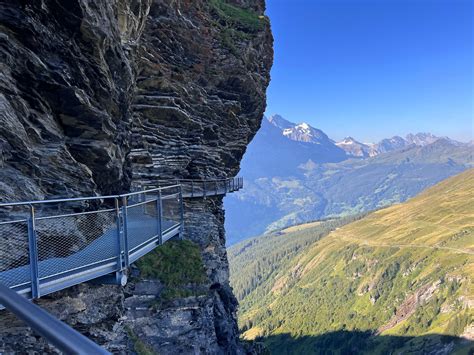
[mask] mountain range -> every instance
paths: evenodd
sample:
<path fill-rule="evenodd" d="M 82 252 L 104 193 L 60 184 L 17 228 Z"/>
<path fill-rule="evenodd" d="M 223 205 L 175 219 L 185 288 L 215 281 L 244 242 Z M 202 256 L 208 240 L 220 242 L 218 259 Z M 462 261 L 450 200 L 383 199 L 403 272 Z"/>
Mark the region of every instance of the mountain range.
<path fill-rule="evenodd" d="M 473 145 L 454 141 L 446 137 L 437 137 L 428 133 L 409 134 L 404 138 L 395 136 L 373 144 L 361 143 L 350 137 L 338 143 L 331 139 L 323 132 L 305 123 L 295 124 L 278 115 L 263 120 L 261 128 L 249 146 L 241 165 L 241 175 L 245 177 L 245 189 L 225 199 L 227 240 L 229 245 L 246 238 L 295 224 L 323 218 L 348 215 L 379 208 L 404 201 L 440 181 L 473 166 Z"/>
<path fill-rule="evenodd" d="M 377 143 L 361 143 L 354 138 L 349 136 L 338 142 L 332 141 L 323 131 L 319 130 L 304 122 L 296 124 L 289 121 L 278 115 L 274 115 L 267 118 L 263 118 L 274 126 L 281 130 L 281 134 L 285 137 L 293 141 L 310 143 L 329 146 L 335 145 L 346 152 L 347 156 L 355 158 L 362 158 L 375 156 L 379 154 L 402 149 L 412 146 L 423 146 L 431 144 L 440 139 L 450 140 L 448 137 L 438 137 L 430 133 L 425 133 L 409 134 L 404 138 L 398 136 L 394 136 L 390 138 L 383 139 Z M 452 143 L 462 145 L 463 143 L 451 140 Z"/>
<path fill-rule="evenodd" d="M 448 178 L 404 203 L 366 214 L 297 226 L 241 242 L 228 249 L 231 283 L 239 300 L 239 322 L 244 338 L 262 340 L 273 354 L 472 354 L 474 344 L 472 276 L 474 272 L 474 210 L 474 170 L 470 169 L 456 176 Z"/>

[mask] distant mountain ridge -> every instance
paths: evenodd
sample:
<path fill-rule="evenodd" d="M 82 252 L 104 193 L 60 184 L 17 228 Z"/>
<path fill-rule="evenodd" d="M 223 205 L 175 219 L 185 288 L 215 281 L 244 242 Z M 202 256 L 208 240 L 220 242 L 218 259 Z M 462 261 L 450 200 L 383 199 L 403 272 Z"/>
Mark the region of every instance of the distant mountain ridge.
<path fill-rule="evenodd" d="M 440 139 L 449 139 L 453 144 L 460 145 L 465 145 L 466 143 L 457 142 L 446 137 L 439 137 L 429 133 L 420 132 L 415 134 L 407 134 L 405 138 L 398 136 L 383 139 L 377 143 L 363 143 L 350 136 L 346 137 L 342 141 L 336 142 L 328 137 L 322 130 L 313 127 L 306 122 L 294 123 L 282 117 L 281 115 L 276 114 L 264 119 L 274 126 L 280 129 L 283 136 L 293 141 L 317 144 L 334 145 L 345 151 L 347 156 L 357 158 L 363 158 L 372 157 L 380 154 L 402 149 L 411 146 L 425 146 L 431 144 Z"/>
<path fill-rule="evenodd" d="M 449 140 L 456 145 L 465 145 L 469 143 L 458 142 L 447 137 L 439 137 L 429 133 L 420 132 L 415 134 L 411 133 L 407 134 L 405 138 L 398 136 L 383 139 L 377 143 L 362 143 L 354 138 L 349 136 L 338 143 L 331 139 L 321 130 L 313 127 L 308 123 L 304 122 L 298 123 L 291 122 L 279 115 L 275 115 L 264 118 L 274 126 L 280 129 L 283 136 L 293 141 L 317 144 L 334 145 L 345 151 L 347 156 L 355 158 L 362 158 L 373 157 L 380 154 L 402 149 L 413 145 L 415 146 L 422 147 L 435 142 L 440 139 L 445 139 Z"/>
<path fill-rule="evenodd" d="M 321 131 L 306 124 L 295 124 L 277 115 L 262 121 L 262 127 L 249 146 L 241 165 L 241 173 L 245 178 L 245 188 L 237 194 L 230 195 L 225 199 L 227 241 L 230 245 L 244 238 L 260 234 L 297 223 L 333 216 L 347 215 L 371 210 L 392 204 L 402 202 L 443 179 L 459 173 L 473 165 L 473 144 L 460 143 L 445 137 L 436 137 L 430 134 L 408 135 L 406 139 L 396 136 L 373 145 L 361 143 L 350 137 L 337 144 Z M 376 146 L 378 154 L 372 153 Z"/>
<path fill-rule="evenodd" d="M 336 143 L 336 145 L 345 151 L 348 156 L 365 158 L 377 155 L 377 152 L 373 144 L 368 144 L 362 143 L 349 136 L 345 138 L 341 141 Z"/>

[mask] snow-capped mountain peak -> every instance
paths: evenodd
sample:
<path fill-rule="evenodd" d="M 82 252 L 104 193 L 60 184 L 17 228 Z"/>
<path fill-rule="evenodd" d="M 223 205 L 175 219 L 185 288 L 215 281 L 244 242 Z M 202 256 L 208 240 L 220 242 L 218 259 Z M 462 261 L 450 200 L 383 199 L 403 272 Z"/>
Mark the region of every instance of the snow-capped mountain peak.
<path fill-rule="evenodd" d="M 342 141 L 335 143 L 338 145 L 342 145 L 359 144 L 364 144 L 357 141 L 352 137 L 348 136 L 349 137 L 345 137 Z"/>
<path fill-rule="evenodd" d="M 359 142 L 352 137 L 348 136 L 341 141 L 336 143 L 337 146 L 342 149 L 346 152 L 346 155 L 357 157 L 367 157 L 371 156 L 371 148 L 370 146 L 363 143 Z"/>
<path fill-rule="evenodd" d="M 294 123 L 291 122 L 285 119 L 281 116 L 277 114 L 274 115 L 267 118 L 267 120 L 273 125 L 283 130 L 289 128 L 294 127 Z"/>
<path fill-rule="evenodd" d="M 311 125 L 305 122 L 300 123 L 296 124 L 289 121 L 278 115 L 273 115 L 267 119 L 271 124 L 279 128 L 282 132 L 283 136 L 291 140 L 303 142 L 316 144 L 320 144 L 333 143 L 324 132 L 311 126 Z"/>
<path fill-rule="evenodd" d="M 301 123 L 296 126 L 296 128 L 301 128 L 301 129 L 309 131 L 311 127 L 306 123 L 304 122 Z"/>

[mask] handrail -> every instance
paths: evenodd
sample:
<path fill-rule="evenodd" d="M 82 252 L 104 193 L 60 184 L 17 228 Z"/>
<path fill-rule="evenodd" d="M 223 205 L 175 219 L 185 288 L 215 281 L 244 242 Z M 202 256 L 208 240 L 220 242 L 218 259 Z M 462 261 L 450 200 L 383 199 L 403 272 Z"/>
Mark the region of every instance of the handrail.
<path fill-rule="evenodd" d="M 120 198 L 132 196 L 144 193 L 156 192 L 154 191 L 169 189 L 175 187 L 179 187 L 179 185 L 169 185 L 167 186 L 159 187 L 151 189 L 138 191 L 129 193 L 116 195 L 94 196 L 85 197 L 69 198 L 54 199 L 46 200 L 38 200 L 15 202 L 4 202 L 0 203 L 0 207 L 4 207 L 26 205 L 43 204 L 50 203 L 73 202 L 96 200 L 100 200 Z"/>
<path fill-rule="evenodd" d="M 82 354 L 87 355 L 106 354 L 110 353 L 77 331 L 20 295 L 0 283 L 0 303 L 26 323 L 34 330 L 47 339 L 53 345 L 66 354 Z"/>
<path fill-rule="evenodd" d="M 227 181 L 232 179 L 234 178 L 224 178 L 206 179 L 182 179 L 178 178 L 180 179 L 158 179 L 154 181 L 160 181 L 168 182 L 166 181 L 177 182 L 183 181 L 188 182 L 200 182 L 205 181 L 209 182 L 222 181 Z M 239 177 L 234 177 L 237 178 Z"/>
<path fill-rule="evenodd" d="M 212 179 L 174 179 L 170 180 L 162 179 L 154 180 L 160 182 L 169 182 L 174 184 L 172 185 L 160 186 L 152 189 L 136 191 L 122 194 L 112 195 L 89 196 L 87 197 L 63 198 L 56 199 L 42 200 L 21 201 L 15 202 L 0 202 L 0 207 L 21 206 L 25 206 L 37 204 L 56 203 L 67 202 L 74 202 L 96 200 L 100 200 L 120 198 L 132 196 L 144 193 L 148 193 L 153 192 L 160 190 L 168 189 L 181 186 L 181 184 L 176 184 L 176 182 L 193 182 L 200 183 L 211 182 L 230 181 L 234 180 L 238 181 L 240 185 L 239 188 L 243 186 L 241 177 L 236 177 L 232 178 Z"/>

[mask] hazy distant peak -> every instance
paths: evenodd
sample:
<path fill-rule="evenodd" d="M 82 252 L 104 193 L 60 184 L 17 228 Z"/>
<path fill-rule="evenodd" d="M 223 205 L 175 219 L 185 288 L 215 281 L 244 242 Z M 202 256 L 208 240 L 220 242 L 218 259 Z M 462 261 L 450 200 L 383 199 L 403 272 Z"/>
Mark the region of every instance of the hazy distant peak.
<path fill-rule="evenodd" d="M 350 136 L 349 136 L 347 137 L 346 137 L 341 141 L 335 144 L 338 144 L 336 145 L 351 144 L 366 144 L 358 142 L 357 140 Z"/>
<path fill-rule="evenodd" d="M 390 138 L 384 139 L 381 141 L 397 142 L 405 142 L 405 139 L 400 136 L 393 136 Z"/>
<path fill-rule="evenodd" d="M 348 156 L 358 157 L 363 158 L 367 157 L 372 156 L 372 150 L 370 146 L 360 142 L 350 136 L 348 136 L 341 141 L 336 143 L 337 146 L 345 151 Z"/>
<path fill-rule="evenodd" d="M 418 133 L 416 134 L 408 134 L 406 137 L 406 141 L 410 144 L 414 144 L 418 146 L 422 146 L 430 144 L 441 138 L 429 133 Z"/>
<path fill-rule="evenodd" d="M 296 125 L 295 124 L 287 120 L 281 116 L 277 114 L 276 114 L 267 118 L 268 121 L 275 126 L 283 130 L 289 128 L 293 127 Z"/>

